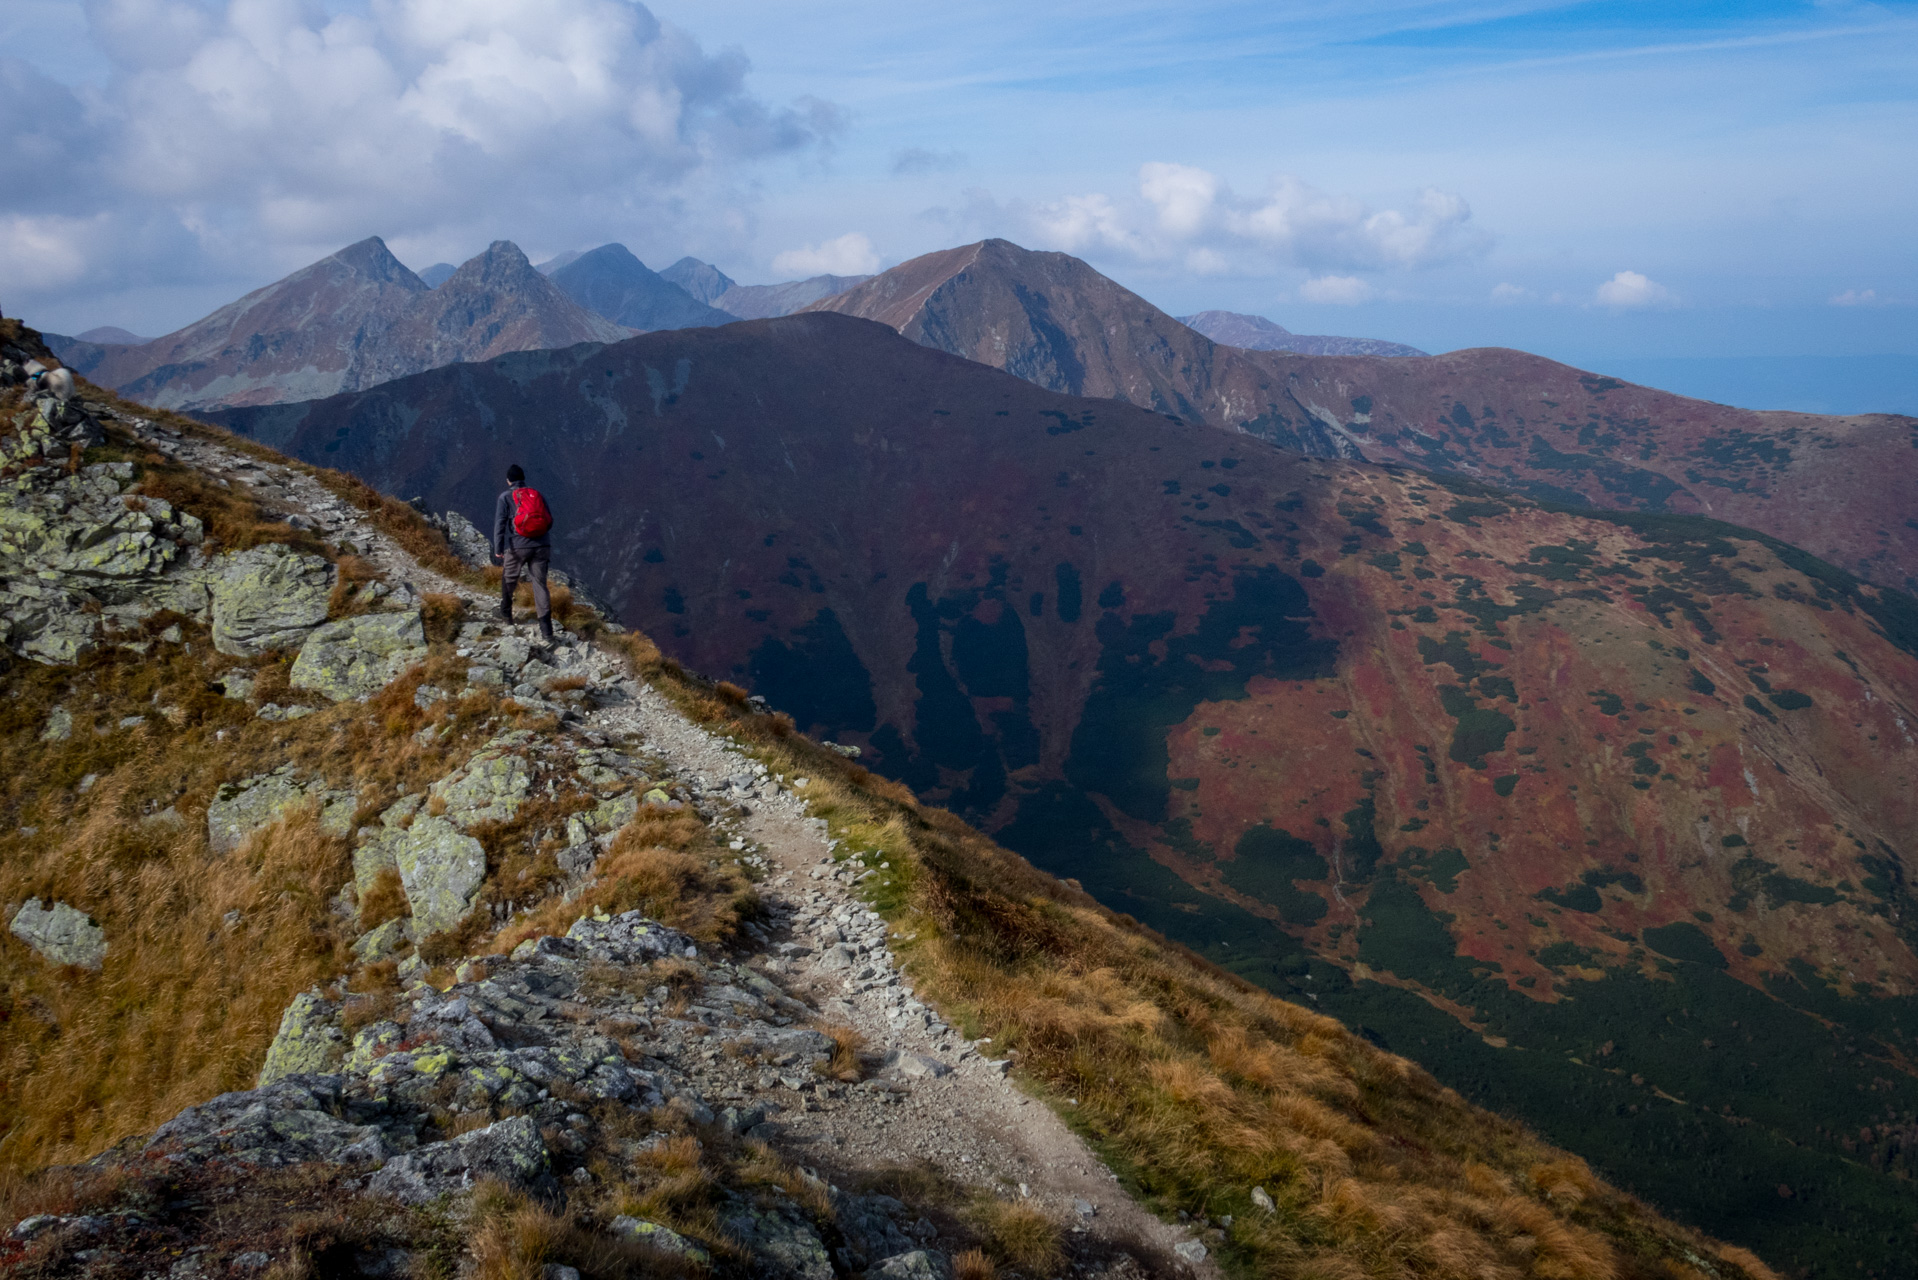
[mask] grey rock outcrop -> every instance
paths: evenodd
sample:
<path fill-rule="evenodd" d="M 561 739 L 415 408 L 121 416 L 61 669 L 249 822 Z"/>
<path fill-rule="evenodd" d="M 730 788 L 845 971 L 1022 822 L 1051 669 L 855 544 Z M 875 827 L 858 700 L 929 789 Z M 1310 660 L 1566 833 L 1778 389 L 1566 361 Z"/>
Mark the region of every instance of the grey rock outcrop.
<path fill-rule="evenodd" d="M 226 1159 L 263 1167 L 280 1167 L 316 1161 L 353 1165 L 384 1161 L 391 1152 L 379 1127 L 339 1118 L 346 1101 L 343 1077 L 336 1075 L 294 1075 L 258 1089 L 221 1095 L 199 1106 L 190 1107 L 159 1128 L 145 1145 L 146 1152 L 191 1161 Z"/>
<path fill-rule="evenodd" d="M 669 1228 L 659 1224 L 622 1214 L 614 1218 L 608 1226 L 612 1234 L 627 1241 L 646 1245 L 657 1250 L 703 1264 L 711 1260 L 705 1250 Z"/>
<path fill-rule="evenodd" d="M 349 835 L 357 800 L 351 791 L 326 789 L 320 782 L 297 779 L 289 765 L 271 774 L 257 775 L 221 787 L 207 810 L 209 847 L 216 853 L 224 853 L 240 846 L 257 831 L 280 819 L 285 813 L 299 805 L 311 803 L 319 806 L 321 829 L 330 835 Z"/>
<path fill-rule="evenodd" d="M 236 656 L 255 656 L 266 651 L 300 644 L 326 620 L 332 574 L 331 567 L 320 557 L 299 553 L 282 544 L 269 543 L 223 558 L 218 575 L 211 582 L 211 620 L 214 645 L 220 652 Z"/>
<path fill-rule="evenodd" d="M 518 810 L 532 785 L 532 771 L 526 759 L 513 749 L 524 745 L 525 736 L 508 734 L 494 740 L 475 753 L 461 770 L 433 784 L 429 794 L 444 802 L 447 820 L 464 829 L 484 822 L 508 822 Z"/>
<path fill-rule="evenodd" d="M 289 677 L 294 688 L 318 691 L 334 701 L 362 698 L 384 687 L 411 665 L 424 659 L 427 651 L 421 612 L 413 611 L 371 614 L 323 624 L 313 631 L 302 646 Z"/>
<path fill-rule="evenodd" d="M 31 898 L 16 912 L 10 924 L 11 933 L 50 961 L 98 971 L 102 966 L 107 949 L 104 932 L 87 914 L 59 901 L 44 906 L 39 898 Z"/>

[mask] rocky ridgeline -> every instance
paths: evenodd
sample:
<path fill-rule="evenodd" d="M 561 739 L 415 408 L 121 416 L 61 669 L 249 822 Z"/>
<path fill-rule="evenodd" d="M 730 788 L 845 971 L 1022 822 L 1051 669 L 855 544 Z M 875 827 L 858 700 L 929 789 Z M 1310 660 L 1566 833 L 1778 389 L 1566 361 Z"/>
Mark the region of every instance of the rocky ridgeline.
<path fill-rule="evenodd" d="M 420 730 L 420 745 L 444 749 L 448 771 L 355 829 L 356 792 L 287 764 L 228 781 L 205 812 L 209 847 L 232 851 L 299 809 L 353 845 L 353 875 L 333 909 L 363 926 L 351 948 L 361 968 L 395 963 L 398 995 L 356 994 L 353 973 L 292 1000 L 254 1089 L 210 1099 L 95 1161 L 142 1177 L 306 1170 L 349 1199 L 447 1213 L 480 1184 L 502 1183 L 547 1204 L 591 1204 L 595 1180 L 674 1148 L 751 1154 L 763 1142 L 798 1171 L 796 1185 L 730 1185 L 704 1232 L 626 1212 L 585 1211 L 586 1225 L 650 1266 L 826 1279 L 857 1274 L 935 1280 L 975 1236 L 950 1205 L 847 1191 L 872 1171 L 919 1163 L 950 1185 L 1033 1203 L 1070 1224 L 1079 1274 L 1130 1274 L 1205 1263 L 1206 1247 L 1141 1212 L 1061 1121 L 1011 1086 L 1007 1060 L 966 1039 L 912 992 L 866 890 L 892 872 L 878 852 L 844 847 L 807 808 L 805 779 L 787 779 L 684 718 L 612 654 L 565 633 L 543 646 L 508 624 L 468 621 L 454 641 L 461 676 L 416 687 L 420 706 L 486 689 L 518 705 L 470 749 L 448 723 Z M 0 507 L 0 587 L 5 643 L 33 662 L 70 662 L 99 645 L 151 646 L 139 623 L 166 609 L 207 625 L 218 652 L 240 658 L 297 648 L 290 682 L 306 704 L 260 702 L 247 667 L 226 668 L 221 687 L 265 720 L 295 720 L 329 703 L 368 698 L 427 656 L 419 593 L 442 590 L 488 608 L 480 593 L 426 570 L 308 475 L 140 420 L 127 423 L 141 443 L 274 503 L 285 520 L 372 561 L 384 578 L 358 587 L 361 615 L 328 621 L 335 569 L 324 559 L 278 544 L 210 555 L 194 516 L 129 494 L 131 464 L 73 465 L 57 445 L 98 443 L 97 412 L 72 402 L 38 406 L 7 442 L 13 483 Z M 762 913 L 724 954 L 634 912 L 610 915 L 592 906 L 593 869 L 643 808 L 692 809 L 758 890 Z M 192 1213 L 125 1205 L 13 1223 L 0 1246 L 52 1268 L 190 1277 L 252 1274 L 287 1259 Z M 433 986 L 420 944 L 473 918 L 489 868 L 481 834 L 515 821 L 534 797 L 559 801 L 551 827 L 524 838 L 553 847 L 577 916 L 567 931 L 452 964 L 451 985 Z M 31 901 L 13 915 L 11 931 L 51 962 L 98 968 L 113 940 L 75 907 Z M 357 1255 L 348 1271 L 394 1276 L 429 1264 L 399 1236 L 386 1251 Z M 363 918 L 364 906 L 397 877 L 406 911 L 393 919 Z M 549 901 L 543 890 L 490 906 L 499 926 Z M 48 739 L 81 731 L 62 708 L 43 727 Z M 471 543 L 470 526 L 444 516 L 441 527 Z"/>

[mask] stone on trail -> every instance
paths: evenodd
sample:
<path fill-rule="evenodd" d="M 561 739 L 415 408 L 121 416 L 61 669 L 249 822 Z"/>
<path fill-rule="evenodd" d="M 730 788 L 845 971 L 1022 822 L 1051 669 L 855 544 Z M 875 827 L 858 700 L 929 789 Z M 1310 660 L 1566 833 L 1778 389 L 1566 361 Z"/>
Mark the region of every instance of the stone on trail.
<path fill-rule="evenodd" d="M 479 841 L 465 834 L 442 817 L 421 816 L 390 845 L 419 937 L 451 929 L 474 908 L 474 899 L 486 875 L 486 853 Z"/>
<path fill-rule="evenodd" d="M 319 805 L 321 829 L 329 835 L 349 835 L 357 800 L 352 792 L 327 790 L 317 782 L 305 783 L 293 776 L 289 767 L 270 774 L 257 775 L 221 787 L 207 811 L 209 845 L 214 853 L 224 853 L 239 847 L 254 833 L 282 817 L 290 809 L 309 802 Z"/>
<path fill-rule="evenodd" d="M 1205 1245 L 1195 1240 L 1180 1241 L 1173 1246 L 1173 1251 L 1176 1255 L 1187 1263 L 1195 1266 L 1203 1262 L 1208 1255 L 1208 1251 Z"/>
<path fill-rule="evenodd" d="M 332 570 L 322 558 L 296 552 L 282 544 L 270 543 L 228 556 L 223 569 L 211 584 L 211 629 L 215 649 L 228 655 L 246 657 L 302 643 L 313 630 L 326 622 Z"/>
<path fill-rule="evenodd" d="M 11 933 L 46 958 L 58 964 L 73 965 L 96 971 L 101 968 L 107 948 L 103 930 L 85 913 L 63 902 L 43 906 L 39 898 L 30 898 L 15 914 L 10 925 Z"/>
<path fill-rule="evenodd" d="M 322 1074 L 336 1068 L 343 1054 L 342 1033 L 332 1022 L 333 1006 L 313 992 L 303 992 L 294 996 L 284 1013 L 276 1035 L 269 1047 L 255 1087 L 264 1088 L 286 1077 L 305 1074 Z"/>
<path fill-rule="evenodd" d="M 952 1068 L 943 1062 L 925 1055 L 904 1051 L 895 1051 L 887 1058 L 886 1073 L 902 1078 L 939 1078 L 950 1073 Z"/>
<path fill-rule="evenodd" d="M 842 944 L 835 944 L 822 952 L 816 964 L 817 970 L 821 972 L 833 972 L 850 969 L 855 961 L 850 950 Z"/>
<path fill-rule="evenodd" d="M 413 664 L 423 660 L 427 653 L 421 612 L 415 611 L 371 614 L 327 623 L 313 631 L 302 647 L 291 671 L 290 682 L 294 688 L 314 690 L 337 702 L 364 697 L 384 687 Z"/>
<path fill-rule="evenodd" d="M 524 1115 L 512 1117 L 446 1141 L 425 1146 L 390 1160 L 367 1184 L 370 1193 L 391 1196 L 406 1203 L 423 1204 L 448 1194 L 466 1190 L 491 1177 L 516 1188 L 535 1188 L 551 1181 L 550 1158 L 535 1120 Z"/>

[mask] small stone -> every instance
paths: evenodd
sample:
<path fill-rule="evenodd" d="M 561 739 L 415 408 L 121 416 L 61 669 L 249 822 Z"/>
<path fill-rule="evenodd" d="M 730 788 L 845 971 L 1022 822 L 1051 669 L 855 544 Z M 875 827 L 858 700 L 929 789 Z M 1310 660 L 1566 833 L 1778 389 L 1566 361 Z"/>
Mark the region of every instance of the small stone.
<path fill-rule="evenodd" d="M 627 1215 L 618 1215 L 610 1224 L 611 1233 L 625 1240 L 645 1244 L 660 1251 L 690 1259 L 703 1264 L 711 1260 L 705 1250 L 667 1227 Z"/>
<path fill-rule="evenodd" d="M 70 712 L 65 707 L 55 707 L 49 714 L 47 722 L 40 736 L 41 741 L 48 742 L 68 740 L 71 736 L 73 720 Z"/>
<path fill-rule="evenodd" d="M 950 1270 L 942 1254 L 926 1250 L 914 1250 L 885 1259 L 869 1268 L 865 1274 L 869 1277 L 884 1277 L 888 1280 L 946 1280 Z"/>
<path fill-rule="evenodd" d="M 46 958 L 58 964 L 74 965 L 96 971 L 101 968 L 107 948 L 103 930 L 85 913 L 67 904 L 58 901 L 44 907 L 39 898 L 30 898 L 15 914 L 10 924 L 11 933 Z"/>
<path fill-rule="evenodd" d="M 498 668 L 489 666 L 475 666 L 468 669 L 466 676 L 468 685 L 487 687 L 502 687 L 505 682 L 504 675 Z"/>
<path fill-rule="evenodd" d="M 843 944 L 835 944 L 821 953 L 816 965 L 820 972 L 834 972 L 849 969 L 854 962 L 853 953 Z"/>
<path fill-rule="evenodd" d="M 1275 1213 L 1275 1203 L 1267 1191 L 1261 1186 L 1256 1186 L 1251 1190 L 1250 1198 L 1254 1206 L 1267 1213 Z"/>
<path fill-rule="evenodd" d="M 78 792 L 82 794 L 89 792 L 98 780 L 99 774 L 90 772 L 84 775 L 77 785 Z"/>
<path fill-rule="evenodd" d="M 581 1280 L 581 1274 L 578 1269 L 568 1265 L 549 1263 L 543 1266 L 542 1280 Z M 586 1169 L 582 1168 L 575 1171 L 575 1181 L 591 1182 L 591 1176 Z M 586 1175 L 584 1179 L 579 1178 L 582 1174 Z"/>
<path fill-rule="evenodd" d="M 1180 1241 L 1173 1246 L 1173 1252 L 1187 1263 L 1195 1266 L 1203 1262 L 1208 1255 L 1208 1251 L 1205 1245 L 1195 1240 Z"/>

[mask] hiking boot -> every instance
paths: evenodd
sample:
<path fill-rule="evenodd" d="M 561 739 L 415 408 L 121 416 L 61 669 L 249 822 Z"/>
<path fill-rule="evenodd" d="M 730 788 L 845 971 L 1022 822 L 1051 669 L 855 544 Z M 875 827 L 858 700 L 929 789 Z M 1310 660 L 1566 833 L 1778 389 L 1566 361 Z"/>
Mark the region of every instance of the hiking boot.
<path fill-rule="evenodd" d="M 511 624 L 514 620 L 513 610 L 510 605 L 502 604 L 498 611 L 498 616 L 505 622 Z"/>
<path fill-rule="evenodd" d="M 543 639 L 550 642 L 554 639 L 554 630 L 550 616 L 538 618 L 540 632 Z"/>

